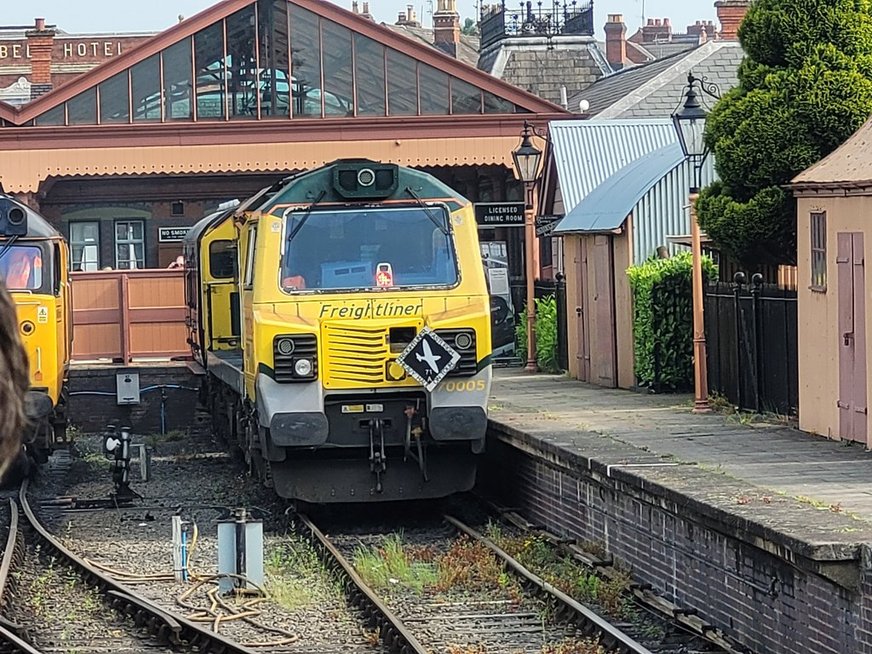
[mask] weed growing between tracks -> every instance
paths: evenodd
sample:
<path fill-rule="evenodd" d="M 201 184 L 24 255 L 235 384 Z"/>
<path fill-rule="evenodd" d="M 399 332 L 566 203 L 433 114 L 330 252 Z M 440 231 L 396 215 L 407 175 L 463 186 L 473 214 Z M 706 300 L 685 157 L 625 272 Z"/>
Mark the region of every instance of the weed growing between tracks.
<path fill-rule="evenodd" d="M 314 604 L 325 595 L 341 600 L 343 594 L 341 586 L 327 571 L 318 555 L 304 538 L 296 535 L 290 535 L 271 547 L 265 561 L 266 578 L 265 587 L 272 600 L 285 609 L 291 611 Z"/>
<path fill-rule="evenodd" d="M 508 593 L 514 601 L 520 596 L 520 589 L 505 569 L 504 565 L 483 545 L 464 537 L 454 540 L 445 552 L 438 552 L 431 547 L 410 545 L 404 542 L 402 535 L 392 534 L 378 547 L 356 549 L 353 558 L 353 565 L 367 583 L 375 588 L 386 589 L 397 586 L 421 593 L 425 591 L 446 592 L 452 590 L 485 590 L 500 589 Z"/>
<path fill-rule="evenodd" d="M 606 650 L 594 639 L 583 639 L 581 640 L 574 640 L 552 645 L 544 645 L 540 654 L 608 654 Z M 491 654 L 485 646 L 481 645 L 474 645 L 470 646 L 449 646 L 446 654 Z"/>
<path fill-rule="evenodd" d="M 631 579 L 627 572 L 611 579 L 604 580 L 581 565 L 570 556 L 559 552 L 549 543 L 537 535 L 526 535 L 512 536 L 504 534 L 500 526 L 490 522 L 485 535 L 523 565 L 565 593 L 582 603 L 591 602 L 598 604 L 612 618 L 626 618 L 633 609 L 632 605 L 627 602 L 625 594 L 629 587 Z"/>

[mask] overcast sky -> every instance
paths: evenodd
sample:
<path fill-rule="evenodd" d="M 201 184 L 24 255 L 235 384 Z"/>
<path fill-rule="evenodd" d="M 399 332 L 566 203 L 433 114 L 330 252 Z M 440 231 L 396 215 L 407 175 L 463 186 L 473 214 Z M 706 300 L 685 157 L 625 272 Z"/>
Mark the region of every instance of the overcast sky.
<path fill-rule="evenodd" d="M 155 0 L 151 2 L 132 3 L 115 0 L 32 0 L 25 2 L 2 0 L 4 5 L 0 18 L 3 25 L 31 25 L 35 17 L 44 17 L 49 24 L 54 24 L 69 33 L 160 31 L 176 23 L 179 15 L 190 16 L 216 3 L 214 0 Z M 602 27 L 608 13 L 623 13 L 631 35 L 640 24 L 642 15 L 652 18 L 670 17 L 676 31 L 680 31 L 697 20 L 715 20 L 714 0 L 616 0 L 594 0 L 597 34 L 602 38 Z M 370 10 L 380 22 L 395 22 L 398 11 L 406 9 L 406 0 L 370 0 Z M 430 0 L 408 0 L 415 5 L 416 11 L 425 24 L 429 24 Z M 477 0 L 457 0 L 462 18 L 474 16 Z M 350 8 L 351 0 L 340 0 L 337 4 Z M 509 6 L 517 6 L 520 0 L 509 0 Z M 484 0 L 489 4 L 497 0 Z"/>

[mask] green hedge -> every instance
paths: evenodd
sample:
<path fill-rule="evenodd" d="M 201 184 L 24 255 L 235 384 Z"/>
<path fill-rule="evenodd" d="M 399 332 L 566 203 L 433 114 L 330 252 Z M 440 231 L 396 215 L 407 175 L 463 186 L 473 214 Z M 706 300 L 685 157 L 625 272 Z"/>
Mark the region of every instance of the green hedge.
<path fill-rule="evenodd" d="M 691 388 L 693 381 L 693 338 L 692 315 L 692 257 L 690 252 L 684 252 L 667 259 L 651 259 L 640 265 L 627 270 L 633 294 L 635 360 L 634 368 L 638 384 L 665 390 L 679 391 Z M 710 258 L 703 257 L 703 272 L 706 279 L 716 279 L 716 269 Z"/>
<path fill-rule="evenodd" d="M 557 317 L 556 300 L 554 295 L 549 295 L 536 300 L 536 310 L 535 331 L 537 355 L 537 363 L 541 371 L 551 373 L 560 372 L 557 354 Z M 527 313 L 525 307 L 516 326 L 516 346 L 518 354 L 522 361 L 526 361 L 527 355 Z"/>

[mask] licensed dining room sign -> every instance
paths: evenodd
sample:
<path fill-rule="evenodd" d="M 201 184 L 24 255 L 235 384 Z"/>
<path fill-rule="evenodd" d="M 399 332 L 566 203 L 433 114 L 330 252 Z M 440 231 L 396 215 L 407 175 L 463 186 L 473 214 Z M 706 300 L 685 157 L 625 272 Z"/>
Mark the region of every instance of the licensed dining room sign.
<path fill-rule="evenodd" d="M 475 203 L 474 207 L 477 224 L 481 227 L 524 226 L 524 202 L 491 202 L 489 203 Z"/>

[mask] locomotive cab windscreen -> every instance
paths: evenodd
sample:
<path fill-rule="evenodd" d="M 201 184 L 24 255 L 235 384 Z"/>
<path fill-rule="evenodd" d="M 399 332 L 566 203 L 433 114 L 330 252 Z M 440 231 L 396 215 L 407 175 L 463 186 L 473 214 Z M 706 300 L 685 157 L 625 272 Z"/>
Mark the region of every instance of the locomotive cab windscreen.
<path fill-rule="evenodd" d="M 281 269 L 281 287 L 286 292 L 311 291 L 351 291 L 372 289 L 386 291 L 394 289 L 433 287 L 451 288 L 457 284 L 459 275 L 447 208 L 443 206 L 402 206 L 394 208 L 350 208 L 291 212 L 286 216 L 285 231 L 287 235 Z"/>

